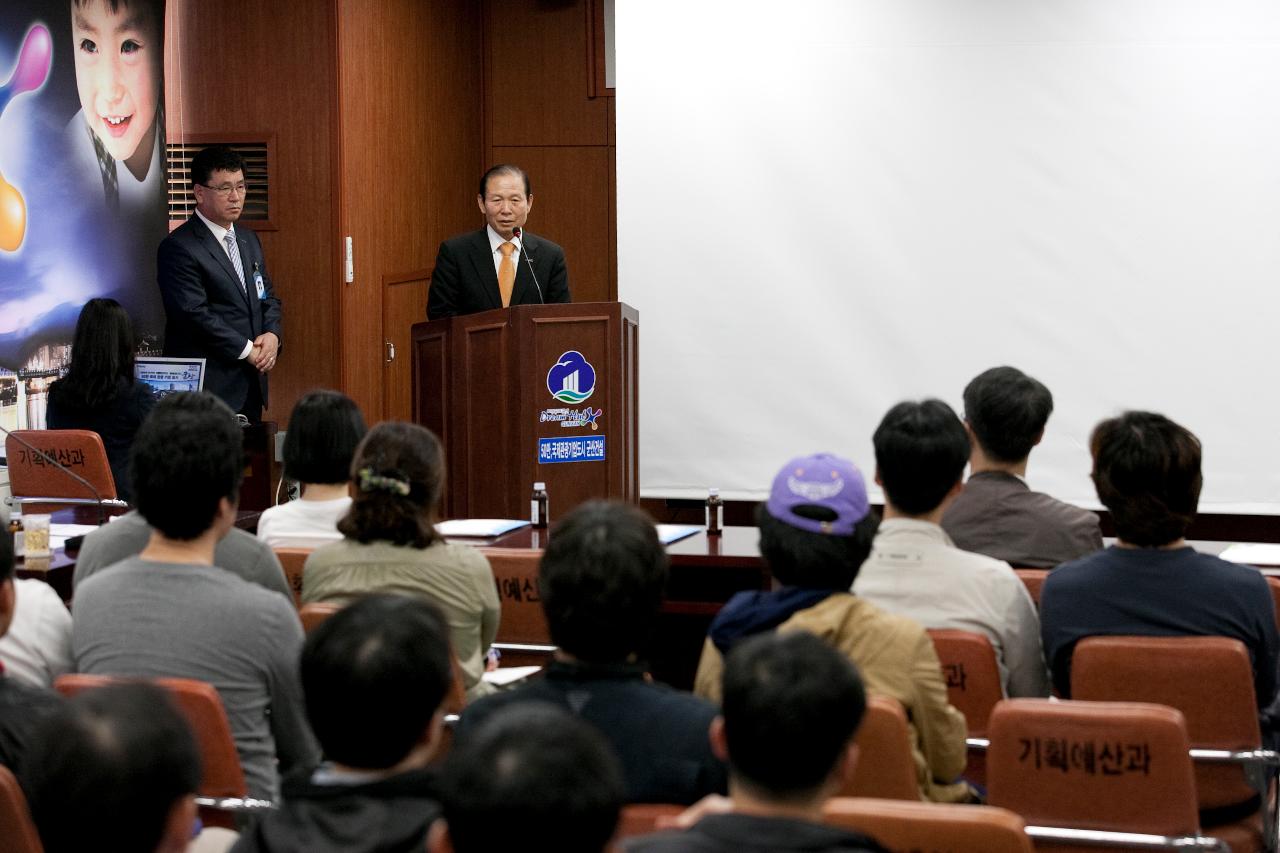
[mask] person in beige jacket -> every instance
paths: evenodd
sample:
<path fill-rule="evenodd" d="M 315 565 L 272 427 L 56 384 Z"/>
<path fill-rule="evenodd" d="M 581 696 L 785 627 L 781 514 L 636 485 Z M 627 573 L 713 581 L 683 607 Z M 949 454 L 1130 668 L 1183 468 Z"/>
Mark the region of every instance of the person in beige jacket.
<path fill-rule="evenodd" d="M 966 763 L 966 725 L 962 714 L 950 705 L 936 652 L 925 629 L 914 620 L 890 614 L 848 592 L 869 552 L 879 520 L 871 512 L 862 475 L 850 461 L 826 453 L 792 460 L 775 477 L 769 499 L 759 507 L 760 549 L 776 581 L 773 591 L 737 593 L 712 622 L 695 679 L 695 693 L 719 702 L 723 657 L 736 641 L 769 630 L 810 632 L 844 653 L 857 665 L 869 693 L 890 697 L 902 703 L 908 717 L 922 798 L 945 803 L 973 800 L 972 789 L 959 777 Z"/>

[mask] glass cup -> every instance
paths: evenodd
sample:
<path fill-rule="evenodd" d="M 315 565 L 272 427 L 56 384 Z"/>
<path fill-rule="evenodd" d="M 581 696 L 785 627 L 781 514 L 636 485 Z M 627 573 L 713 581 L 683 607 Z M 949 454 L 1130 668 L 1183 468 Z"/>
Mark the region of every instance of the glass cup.
<path fill-rule="evenodd" d="M 23 523 L 24 556 L 28 558 L 47 557 L 51 555 L 50 528 L 52 517 L 48 514 L 24 514 Z"/>

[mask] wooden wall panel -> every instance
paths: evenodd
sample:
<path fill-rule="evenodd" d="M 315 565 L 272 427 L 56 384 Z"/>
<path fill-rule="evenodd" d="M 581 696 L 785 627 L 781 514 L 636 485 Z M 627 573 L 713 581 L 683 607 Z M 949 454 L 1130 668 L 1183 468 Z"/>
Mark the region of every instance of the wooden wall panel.
<path fill-rule="evenodd" d="M 588 20 L 587 0 L 486 0 L 484 6 L 485 114 L 488 163 L 513 162 L 529 171 L 536 199 L 528 228 L 565 247 L 574 301 L 609 301 L 617 299 L 616 200 L 614 166 L 614 98 L 591 98 L 587 64 Z"/>
<path fill-rule="evenodd" d="M 481 19 L 479 6 L 467 0 L 339 0 L 338 7 L 342 211 L 338 233 L 354 238 L 355 282 L 340 285 L 343 324 L 341 342 L 344 387 L 374 421 L 384 416 L 382 281 L 420 274 L 431 267 L 441 239 L 475 226 L 474 183 L 483 169 L 482 126 Z M 426 316 L 385 317 L 389 325 L 406 328 Z"/>
<path fill-rule="evenodd" d="M 284 351 L 272 376 L 271 405 L 265 416 L 284 424 L 296 399 L 314 386 L 335 387 L 339 381 L 337 306 L 333 286 L 338 277 L 338 257 L 333 239 L 336 228 L 336 172 L 335 23 L 333 3 L 304 0 L 265 3 L 252 0 L 221 0 L 217 4 L 190 0 L 168 0 L 166 42 L 166 121 L 169 140 L 179 140 L 186 133 L 273 136 L 271 218 L 278 230 L 260 233 L 270 272 L 283 303 Z"/>
<path fill-rule="evenodd" d="M 606 189 L 610 180 L 609 148 L 602 146 L 590 147 L 550 147 L 494 148 L 493 155 L 495 162 L 515 162 L 527 170 L 533 182 L 534 203 L 528 220 L 528 230 L 561 244 L 565 251 L 573 300 L 577 302 L 610 301 L 610 194 Z"/>

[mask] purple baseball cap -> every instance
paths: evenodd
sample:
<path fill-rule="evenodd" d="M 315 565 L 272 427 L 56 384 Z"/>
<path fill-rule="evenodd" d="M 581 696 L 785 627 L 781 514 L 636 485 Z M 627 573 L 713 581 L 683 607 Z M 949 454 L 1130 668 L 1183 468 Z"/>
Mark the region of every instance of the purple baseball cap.
<path fill-rule="evenodd" d="M 775 477 L 766 507 L 771 515 L 793 527 L 816 533 L 852 536 L 855 525 L 869 513 L 870 506 L 863 476 L 850 460 L 832 454 L 821 453 L 790 460 Z M 833 521 L 821 521 L 796 514 L 795 507 L 806 506 L 823 506 L 836 514 Z"/>

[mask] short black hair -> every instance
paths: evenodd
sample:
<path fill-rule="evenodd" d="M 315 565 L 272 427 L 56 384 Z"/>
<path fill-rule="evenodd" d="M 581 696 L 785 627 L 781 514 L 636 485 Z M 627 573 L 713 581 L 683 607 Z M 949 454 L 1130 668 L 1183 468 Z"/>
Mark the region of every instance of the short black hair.
<path fill-rule="evenodd" d="M 1044 384 L 1013 367 L 1001 366 L 986 370 L 970 381 L 963 393 L 965 417 L 977 442 L 987 456 L 996 461 L 1014 463 L 1026 459 L 1042 434 L 1053 407 L 1053 396 Z"/>
<path fill-rule="evenodd" d="M 168 816 L 175 803 L 196 792 L 201 778 L 200 757 L 190 728 L 163 689 L 149 683 L 133 682 L 113 684 L 80 693 L 38 725 L 23 765 L 22 785 L 46 853 L 69 853 L 97 849 L 155 851 L 165 829 Z"/>
<path fill-rule="evenodd" d="M 483 174 L 479 184 L 478 195 L 482 197 L 486 196 L 489 180 L 493 177 L 504 174 L 519 176 L 523 181 L 525 196 L 532 197 L 531 184 L 528 175 L 521 167 L 510 164 L 498 164 L 490 168 Z"/>
<path fill-rule="evenodd" d="M 351 508 L 338 524 L 339 532 L 363 544 L 382 539 L 398 545 L 426 548 L 441 538 L 433 525 L 444 486 L 445 463 L 442 445 L 433 432 L 419 425 L 400 421 L 387 421 L 375 425 L 365 436 L 356 449 L 351 466 L 351 477 L 356 487 Z"/>
<path fill-rule="evenodd" d="M 441 806 L 456 853 L 486 853 L 490 851 L 525 849 L 554 849 L 563 853 L 599 853 L 612 837 L 626 794 L 620 764 L 601 735 L 586 722 L 557 707 L 541 702 L 520 702 L 498 709 L 450 751 L 442 775 Z"/>
<path fill-rule="evenodd" d="M 170 539 L 192 541 L 210 528 L 216 516 L 219 501 L 224 498 L 236 504 L 244 470 L 242 433 L 230 408 L 210 392 L 180 392 L 167 395 L 159 401 L 138 430 L 131 450 L 129 467 L 135 505 L 148 524 Z"/>
<path fill-rule="evenodd" d="M 553 642 L 575 657 L 593 663 L 615 663 L 647 651 L 668 578 L 668 559 L 651 518 L 639 508 L 619 502 L 598 500 L 585 502 L 568 513 L 554 528 L 539 567 L 539 592 Z"/>
<path fill-rule="evenodd" d="M 757 505 L 756 517 L 759 534 L 759 549 L 773 576 L 784 585 L 813 589 L 849 590 L 870 553 L 879 520 L 876 512 L 870 512 L 855 524 L 853 533 L 848 536 L 817 533 L 795 527 L 773 516 L 763 502 Z"/>
<path fill-rule="evenodd" d="M 936 399 L 898 403 L 888 411 L 873 434 L 873 441 L 877 468 L 886 499 L 897 509 L 909 515 L 923 515 L 936 509 L 962 477 L 970 455 L 969 439 L 960 420 L 946 403 Z"/>
<path fill-rule="evenodd" d="M 722 678 L 722 710 L 731 773 L 741 781 L 771 797 L 786 800 L 811 798 L 828 778 L 861 724 L 866 705 L 866 693 L 857 669 L 848 658 L 805 631 L 767 632 L 737 642 L 726 658 Z"/>
<path fill-rule="evenodd" d="M 292 410 L 285 436 L 283 450 L 285 476 L 302 483 L 339 484 L 349 482 L 352 458 L 367 429 L 362 413 L 354 400 L 339 392 L 328 390 L 315 390 L 300 398 Z"/>
<path fill-rule="evenodd" d="M 1194 520 L 1203 481 L 1201 470 L 1201 444 L 1195 435 L 1163 415 L 1140 411 L 1129 411 L 1118 417 L 1104 420 L 1095 427 L 1090 440 L 1093 463 L 1092 477 L 1099 499 L 1110 512 L 1118 537 L 1126 543 L 1143 547 L 1162 546 L 1183 538 Z"/>
<path fill-rule="evenodd" d="M 202 149 L 194 155 L 191 162 L 190 175 L 193 187 L 197 185 L 207 186 L 214 171 L 240 172 L 244 173 L 246 169 L 243 157 L 231 147 L 223 145 L 214 145 Z"/>
<path fill-rule="evenodd" d="M 331 616 L 309 634 L 301 655 L 300 669 L 308 720 L 327 757 L 344 765 L 371 770 L 387 769 L 401 762 L 422 739 L 452 682 L 448 624 L 435 606 L 416 597 L 379 594 L 363 597 Z"/>

